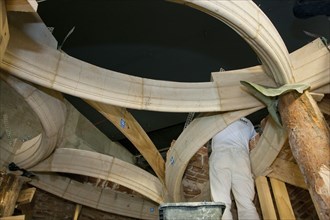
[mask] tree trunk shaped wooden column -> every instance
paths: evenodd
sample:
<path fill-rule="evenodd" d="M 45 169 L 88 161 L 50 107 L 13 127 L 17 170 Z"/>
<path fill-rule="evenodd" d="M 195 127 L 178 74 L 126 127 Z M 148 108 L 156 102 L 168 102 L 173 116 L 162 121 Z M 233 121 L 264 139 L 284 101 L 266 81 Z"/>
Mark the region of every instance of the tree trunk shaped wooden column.
<path fill-rule="evenodd" d="M 321 220 L 330 219 L 330 151 L 329 149 L 330 145 L 329 128 L 325 120 L 316 103 L 306 90 L 302 95 L 294 91 L 280 96 L 279 101 L 279 109 L 281 116 L 283 125 L 288 133 L 289 141 L 293 156 L 296 160 L 303 175 L 319 217 Z"/>

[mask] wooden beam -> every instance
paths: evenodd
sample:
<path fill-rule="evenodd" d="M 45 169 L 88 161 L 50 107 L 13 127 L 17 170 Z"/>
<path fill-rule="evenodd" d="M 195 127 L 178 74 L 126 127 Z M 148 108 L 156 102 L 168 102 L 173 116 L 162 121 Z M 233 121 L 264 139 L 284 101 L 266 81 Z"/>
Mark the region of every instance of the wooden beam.
<path fill-rule="evenodd" d="M 65 148 L 57 148 L 53 154 L 42 162 L 30 169 L 31 171 L 48 172 L 60 172 L 78 174 L 111 181 L 133 190 L 158 203 L 163 203 L 163 186 L 159 179 L 151 174 L 134 165 L 108 155 L 84 150 Z"/>
<path fill-rule="evenodd" d="M 140 125 L 130 113 L 125 108 L 114 106 L 92 101 L 86 100 L 85 101 L 98 111 L 105 117 L 109 120 L 126 136 L 137 149 L 146 160 L 155 172 L 158 177 L 162 183 L 165 183 L 165 162 L 158 150 L 149 137 Z"/>
<path fill-rule="evenodd" d="M 285 160 L 278 158 L 277 158 L 271 166 L 270 168 L 271 172 L 266 176 L 276 179 L 277 179 L 295 186 L 305 189 L 307 189 L 307 186 L 304 180 L 304 178 L 297 164 L 296 163 Z"/>
<path fill-rule="evenodd" d="M 25 220 L 25 215 L 18 215 L 16 216 L 12 216 L 4 217 L 0 217 L 0 220 Z"/>
<path fill-rule="evenodd" d="M 270 179 L 271 185 L 275 200 L 277 209 L 281 220 L 285 220 L 287 219 L 294 220 L 295 218 L 288 193 L 284 182 L 271 178 Z"/>
<path fill-rule="evenodd" d="M 36 0 L 6 0 L 6 3 L 7 11 L 11 11 L 28 12 L 37 12 L 38 4 Z"/>
<path fill-rule="evenodd" d="M 325 120 L 316 103 L 312 98 L 307 91 L 302 94 L 295 92 L 291 92 L 280 96 L 279 103 L 279 109 L 283 124 L 288 134 L 290 146 L 294 157 L 298 164 L 301 171 L 305 178 L 306 183 L 312 198 L 314 205 L 321 220 L 325 220 L 330 218 L 330 150 L 330 132 Z"/>
<path fill-rule="evenodd" d="M 20 191 L 19 195 L 17 199 L 16 203 L 20 204 L 24 204 L 29 203 L 31 202 L 34 196 L 36 189 L 37 188 L 32 187 L 31 188 L 25 189 Z"/>
<path fill-rule="evenodd" d="M 262 176 L 258 176 L 255 181 L 256 185 L 257 193 L 260 203 L 263 219 L 269 219 L 276 220 L 277 218 L 273 202 L 270 189 L 268 182 L 267 177 Z"/>
<path fill-rule="evenodd" d="M 7 12 L 6 7 L 5 0 L 0 0 L 0 64 L 4 56 L 9 40 L 10 35 L 9 32 L 7 16 Z"/>
<path fill-rule="evenodd" d="M 73 220 L 78 220 L 82 207 L 82 205 L 80 204 L 76 204 L 76 206 L 74 214 Z"/>
<path fill-rule="evenodd" d="M 0 181 L 0 217 L 5 217 L 13 215 L 16 204 L 16 201 L 18 197 L 23 184 L 25 182 L 23 178 L 14 174 L 0 174 L 1 176 L 2 181 Z"/>

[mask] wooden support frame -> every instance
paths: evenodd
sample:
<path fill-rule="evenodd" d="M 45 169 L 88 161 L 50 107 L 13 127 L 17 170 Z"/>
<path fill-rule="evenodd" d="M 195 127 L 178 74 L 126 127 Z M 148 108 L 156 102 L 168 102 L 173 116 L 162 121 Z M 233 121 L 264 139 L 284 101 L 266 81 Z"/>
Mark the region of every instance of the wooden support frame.
<path fill-rule="evenodd" d="M 152 141 L 143 129 L 135 119 L 125 108 L 113 106 L 86 100 L 86 102 L 96 109 L 99 112 L 109 120 L 128 138 L 150 165 L 162 183 L 165 184 L 165 163 L 161 155 Z"/>

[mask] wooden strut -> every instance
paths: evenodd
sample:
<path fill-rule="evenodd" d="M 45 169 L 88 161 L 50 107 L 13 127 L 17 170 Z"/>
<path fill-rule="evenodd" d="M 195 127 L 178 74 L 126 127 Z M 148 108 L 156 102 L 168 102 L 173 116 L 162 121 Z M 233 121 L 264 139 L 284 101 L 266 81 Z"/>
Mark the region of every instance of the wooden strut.
<path fill-rule="evenodd" d="M 288 134 L 290 146 L 293 155 L 298 164 L 303 175 L 315 207 L 319 217 L 322 220 L 330 219 L 330 151 L 329 147 L 330 145 L 329 128 L 322 114 L 307 90 L 302 94 L 291 92 L 280 96 L 279 101 L 279 109 L 283 125 Z"/>

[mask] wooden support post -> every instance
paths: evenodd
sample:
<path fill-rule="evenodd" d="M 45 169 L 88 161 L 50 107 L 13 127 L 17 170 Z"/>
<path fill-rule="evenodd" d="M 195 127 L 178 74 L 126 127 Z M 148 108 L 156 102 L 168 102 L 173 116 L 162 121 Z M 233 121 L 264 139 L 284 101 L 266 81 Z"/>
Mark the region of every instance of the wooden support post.
<path fill-rule="evenodd" d="M 24 182 L 24 180 L 19 176 L 12 174 L 0 174 L 0 204 L 0 217 L 4 217 L 11 216 L 14 212 L 15 207 L 16 205 L 16 201 L 19 195 L 22 186 Z"/>
<path fill-rule="evenodd" d="M 75 212 L 74 215 L 73 220 L 78 220 L 82 207 L 82 205 L 80 204 L 76 204 Z"/>
<path fill-rule="evenodd" d="M 270 190 L 267 179 L 267 177 L 263 176 L 258 176 L 255 181 L 257 190 L 257 192 L 260 203 L 263 219 L 270 219 L 275 220 L 277 219 L 275 210 Z"/>
<path fill-rule="evenodd" d="M 288 193 L 284 182 L 278 180 L 273 178 L 270 178 L 270 180 L 272 187 L 273 194 L 275 199 L 276 205 L 279 215 L 280 219 L 288 219 L 292 220 L 296 219 L 293 211 Z"/>
<path fill-rule="evenodd" d="M 329 128 L 322 114 L 314 101 L 306 90 L 302 95 L 294 91 L 280 96 L 279 101 L 279 110 L 282 120 L 283 125 L 288 134 L 290 146 L 294 157 L 298 164 L 301 171 L 304 176 L 305 180 L 307 186 L 320 220 L 330 219 L 330 152 L 329 148 L 330 144 Z"/>
<path fill-rule="evenodd" d="M 0 64 L 2 60 L 7 47 L 7 46 L 9 39 L 9 31 L 7 17 L 5 1 L 4 0 L 0 0 Z"/>

